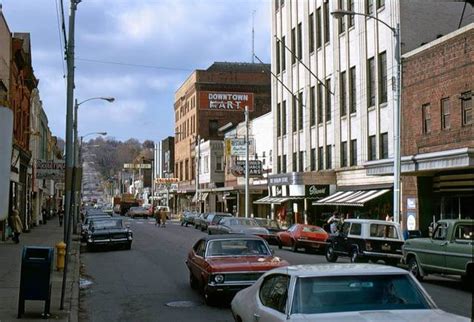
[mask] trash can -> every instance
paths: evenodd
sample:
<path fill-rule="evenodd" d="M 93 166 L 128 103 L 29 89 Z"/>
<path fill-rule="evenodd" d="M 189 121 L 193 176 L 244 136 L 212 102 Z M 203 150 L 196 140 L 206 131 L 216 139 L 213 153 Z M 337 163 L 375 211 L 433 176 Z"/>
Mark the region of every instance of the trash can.
<path fill-rule="evenodd" d="M 51 274 L 53 266 L 54 249 L 51 247 L 42 247 L 24 246 L 22 254 L 21 273 L 18 310 L 18 317 L 20 319 L 25 310 L 25 300 L 40 300 L 45 302 L 43 317 L 47 318 L 50 312 L 51 290 L 52 281 L 51 280 Z"/>

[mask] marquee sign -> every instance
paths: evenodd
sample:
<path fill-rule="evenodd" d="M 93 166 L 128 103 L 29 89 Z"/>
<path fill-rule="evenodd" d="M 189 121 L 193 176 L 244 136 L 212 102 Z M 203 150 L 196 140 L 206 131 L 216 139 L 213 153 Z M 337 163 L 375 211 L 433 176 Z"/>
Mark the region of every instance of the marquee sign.
<path fill-rule="evenodd" d="M 249 176 L 262 176 L 263 172 L 262 166 L 262 162 L 259 160 L 249 160 Z M 235 176 L 240 177 L 245 176 L 245 161 L 243 160 L 236 160 L 234 165 L 231 168 L 231 173 Z"/>
<path fill-rule="evenodd" d="M 244 111 L 246 105 L 249 111 L 253 111 L 254 107 L 254 98 L 253 93 L 229 92 L 200 91 L 200 110 L 211 110 L 234 111 Z"/>

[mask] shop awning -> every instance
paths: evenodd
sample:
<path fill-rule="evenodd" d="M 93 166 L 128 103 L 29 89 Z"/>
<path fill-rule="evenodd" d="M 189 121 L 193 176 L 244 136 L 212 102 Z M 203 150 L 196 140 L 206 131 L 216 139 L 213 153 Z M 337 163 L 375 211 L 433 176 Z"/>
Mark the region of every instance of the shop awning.
<path fill-rule="evenodd" d="M 340 206 L 352 206 L 363 207 L 365 203 L 386 193 L 390 191 L 389 189 L 382 189 L 378 190 L 372 190 L 350 191 L 339 191 L 334 194 L 327 197 L 323 199 L 313 202 L 312 204 L 321 206 L 325 205 Z"/>
<path fill-rule="evenodd" d="M 285 197 L 277 197 L 267 196 L 252 202 L 255 204 L 281 204 L 289 200 L 291 198 Z"/>

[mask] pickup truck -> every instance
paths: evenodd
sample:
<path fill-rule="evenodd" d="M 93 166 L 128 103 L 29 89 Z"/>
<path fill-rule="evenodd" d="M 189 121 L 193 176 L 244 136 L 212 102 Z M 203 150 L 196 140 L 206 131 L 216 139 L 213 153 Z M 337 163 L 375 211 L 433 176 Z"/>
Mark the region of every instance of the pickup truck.
<path fill-rule="evenodd" d="M 403 255 L 403 259 L 414 276 L 421 280 L 425 276 L 431 273 L 454 275 L 460 275 L 462 279 L 470 283 L 474 282 L 474 220 L 467 219 L 463 220 L 441 220 L 437 222 L 431 238 L 419 238 L 407 240 L 402 248 Z"/>

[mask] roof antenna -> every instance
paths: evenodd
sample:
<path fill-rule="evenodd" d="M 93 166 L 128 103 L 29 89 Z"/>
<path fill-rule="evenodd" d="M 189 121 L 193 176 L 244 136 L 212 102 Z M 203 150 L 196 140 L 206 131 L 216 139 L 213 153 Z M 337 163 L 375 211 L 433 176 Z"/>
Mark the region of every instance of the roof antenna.
<path fill-rule="evenodd" d="M 252 65 L 254 62 L 255 51 L 254 48 L 255 37 L 254 26 L 254 22 L 255 14 L 256 10 L 253 10 L 252 13 Z"/>

